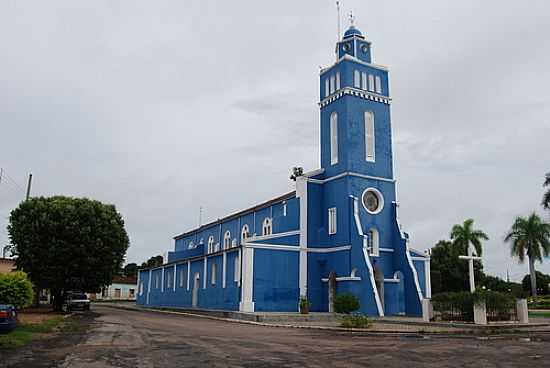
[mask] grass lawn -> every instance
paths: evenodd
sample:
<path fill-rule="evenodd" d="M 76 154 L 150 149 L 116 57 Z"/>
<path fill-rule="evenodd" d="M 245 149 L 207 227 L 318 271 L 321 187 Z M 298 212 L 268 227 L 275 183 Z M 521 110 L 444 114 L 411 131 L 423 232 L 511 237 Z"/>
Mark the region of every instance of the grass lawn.
<path fill-rule="evenodd" d="M 24 345 L 42 334 L 48 333 L 61 324 L 65 319 L 61 316 L 53 316 L 39 323 L 33 324 L 27 324 L 21 323 L 14 330 L 7 334 L 0 335 L 0 349 L 19 347 Z"/>
<path fill-rule="evenodd" d="M 529 312 L 529 316 L 532 317 L 549 318 L 550 318 L 550 311 L 540 311 L 530 310 Z"/>

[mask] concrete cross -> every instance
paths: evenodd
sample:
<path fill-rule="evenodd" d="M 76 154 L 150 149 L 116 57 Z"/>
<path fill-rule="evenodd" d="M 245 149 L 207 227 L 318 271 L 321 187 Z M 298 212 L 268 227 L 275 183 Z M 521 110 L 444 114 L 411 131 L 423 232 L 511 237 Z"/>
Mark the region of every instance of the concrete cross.
<path fill-rule="evenodd" d="M 474 263 L 473 265 L 474 260 L 480 260 L 483 258 L 476 256 L 472 255 L 474 253 L 470 245 L 468 248 L 468 256 L 459 256 L 459 259 L 466 260 L 468 260 L 469 266 L 469 271 L 470 291 L 473 293 L 475 290 L 474 268 Z"/>

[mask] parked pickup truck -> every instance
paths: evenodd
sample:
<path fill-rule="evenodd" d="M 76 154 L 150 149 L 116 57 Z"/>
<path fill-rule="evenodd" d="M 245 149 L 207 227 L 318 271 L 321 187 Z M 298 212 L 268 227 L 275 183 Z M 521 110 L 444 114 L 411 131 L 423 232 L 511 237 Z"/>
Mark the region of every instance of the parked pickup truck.
<path fill-rule="evenodd" d="M 77 309 L 89 311 L 90 309 L 90 301 L 85 293 L 75 293 L 73 294 L 68 295 L 66 302 L 67 309 L 68 311 L 75 310 L 79 310 Z"/>
<path fill-rule="evenodd" d="M 14 306 L 10 304 L 0 304 L 0 333 L 3 334 L 7 333 L 12 330 L 17 326 L 17 314 L 16 310 Z"/>

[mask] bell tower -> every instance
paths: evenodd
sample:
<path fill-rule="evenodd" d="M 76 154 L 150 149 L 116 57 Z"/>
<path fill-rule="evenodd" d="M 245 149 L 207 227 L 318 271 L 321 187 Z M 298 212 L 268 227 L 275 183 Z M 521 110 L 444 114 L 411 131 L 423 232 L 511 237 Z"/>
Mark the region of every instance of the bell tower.
<path fill-rule="evenodd" d="M 337 61 L 332 65 L 320 71 L 320 96 L 321 166 L 325 171 L 325 176 L 329 177 L 347 172 L 357 173 L 363 175 L 393 179 L 393 173 L 389 90 L 388 71 L 386 67 L 372 63 L 372 51 L 371 44 L 357 27 L 356 29 L 351 16 L 351 24 L 336 45 Z"/>

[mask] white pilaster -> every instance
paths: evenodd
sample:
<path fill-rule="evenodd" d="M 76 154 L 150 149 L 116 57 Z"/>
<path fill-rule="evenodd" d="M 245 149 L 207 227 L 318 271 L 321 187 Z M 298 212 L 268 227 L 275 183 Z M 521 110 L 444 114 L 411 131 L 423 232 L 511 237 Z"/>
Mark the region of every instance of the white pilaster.
<path fill-rule="evenodd" d="M 204 257 L 203 277 L 203 289 L 206 289 L 207 283 L 207 257 Z"/>
<path fill-rule="evenodd" d="M 140 281 L 141 283 L 141 276 L 140 278 L 141 273 L 138 268 L 137 277 L 137 295 L 140 296 L 141 296 L 139 292 L 140 290 L 144 290 L 141 287 Z"/>
<path fill-rule="evenodd" d="M 161 285 L 161 292 L 164 292 L 164 287 L 165 273 L 165 269 L 163 266 L 162 268 Z"/>
<path fill-rule="evenodd" d="M 152 277 L 152 271 L 150 268 L 149 270 L 148 285 L 146 299 L 146 304 L 149 304 L 150 296 L 151 285 Z"/>
<path fill-rule="evenodd" d="M 186 287 L 188 292 L 190 289 L 190 272 L 191 262 L 189 261 L 187 261 L 187 282 Z"/>
<path fill-rule="evenodd" d="M 240 311 L 247 312 L 254 312 L 253 291 L 253 277 L 254 255 L 254 248 L 249 248 L 244 245 L 242 249 L 242 272 L 241 276 L 242 280 L 241 295 Z"/>
<path fill-rule="evenodd" d="M 307 237 L 308 233 L 308 223 L 307 219 L 308 213 L 307 188 L 307 177 L 301 176 L 296 179 L 296 195 L 300 202 L 300 242 L 299 246 L 300 250 L 299 269 L 299 280 L 300 296 L 307 297 L 307 265 L 308 257 L 307 253 L 308 241 Z"/>
<path fill-rule="evenodd" d="M 174 264 L 173 275 L 173 290 L 175 293 L 176 289 L 177 273 L 176 273 L 177 271 L 176 264 Z"/>
<path fill-rule="evenodd" d="M 426 258 L 424 262 L 425 270 L 425 287 L 426 293 L 425 297 L 429 299 L 430 297 L 431 299 L 431 275 L 430 258 Z"/>
<path fill-rule="evenodd" d="M 225 250 L 223 254 L 222 274 L 222 288 L 225 288 L 226 286 L 226 273 L 227 265 L 226 267 L 227 261 L 227 253 Z"/>

